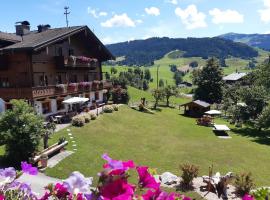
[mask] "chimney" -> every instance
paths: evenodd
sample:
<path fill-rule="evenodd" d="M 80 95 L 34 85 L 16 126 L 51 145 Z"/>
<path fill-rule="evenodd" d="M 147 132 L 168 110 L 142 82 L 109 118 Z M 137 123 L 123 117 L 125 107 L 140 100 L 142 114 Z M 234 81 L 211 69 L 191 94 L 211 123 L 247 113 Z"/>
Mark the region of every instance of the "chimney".
<path fill-rule="evenodd" d="M 38 27 L 38 33 L 46 31 L 51 27 L 49 24 L 45 24 L 47 25 L 40 25 L 36 26 Z"/>
<path fill-rule="evenodd" d="M 16 22 L 16 26 L 15 24 L 16 30 L 16 35 L 22 36 L 27 34 L 30 33 L 30 23 L 27 21 L 22 21 L 20 22 Z"/>

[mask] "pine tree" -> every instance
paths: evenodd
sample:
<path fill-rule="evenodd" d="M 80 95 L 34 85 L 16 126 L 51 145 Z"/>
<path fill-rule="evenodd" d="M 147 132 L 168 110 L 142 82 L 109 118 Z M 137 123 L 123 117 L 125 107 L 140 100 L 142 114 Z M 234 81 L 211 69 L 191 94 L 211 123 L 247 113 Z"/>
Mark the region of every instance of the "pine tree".
<path fill-rule="evenodd" d="M 220 103 L 222 99 L 222 91 L 223 81 L 222 79 L 223 75 L 222 70 L 219 66 L 219 64 L 217 60 L 213 58 L 212 58 L 207 61 L 207 65 L 201 70 L 200 70 L 196 73 L 196 77 L 193 77 L 193 82 L 198 86 L 195 90 L 194 99 L 197 99 L 205 101 L 209 103 Z"/>

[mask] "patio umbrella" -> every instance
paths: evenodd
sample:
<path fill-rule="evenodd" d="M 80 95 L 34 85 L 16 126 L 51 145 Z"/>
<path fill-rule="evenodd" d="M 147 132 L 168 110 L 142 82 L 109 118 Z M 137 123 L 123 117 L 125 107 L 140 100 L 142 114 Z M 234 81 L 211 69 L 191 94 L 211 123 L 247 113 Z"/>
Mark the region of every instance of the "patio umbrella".
<path fill-rule="evenodd" d="M 72 97 L 72 98 L 66 100 L 61 103 L 68 104 L 73 104 L 84 103 L 90 100 L 89 99 L 89 98 L 76 97 Z"/>
<path fill-rule="evenodd" d="M 220 111 L 216 110 L 212 110 L 205 112 L 205 114 L 212 115 L 219 115 L 222 113 Z"/>

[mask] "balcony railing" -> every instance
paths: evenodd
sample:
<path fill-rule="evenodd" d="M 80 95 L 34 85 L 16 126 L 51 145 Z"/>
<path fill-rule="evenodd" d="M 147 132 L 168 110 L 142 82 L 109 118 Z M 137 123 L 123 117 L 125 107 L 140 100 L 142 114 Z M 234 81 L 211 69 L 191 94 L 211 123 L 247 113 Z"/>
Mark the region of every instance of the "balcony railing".
<path fill-rule="evenodd" d="M 27 99 L 40 98 L 44 98 L 52 96 L 63 95 L 74 94 L 82 92 L 88 92 L 101 90 L 111 88 L 110 84 L 105 81 L 94 81 L 92 82 L 71 83 L 69 84 L 62 84 L 51 86 L 44 86 L 29 88 L 0 88 L 0 98 L 8 100 L 11 99 Z"/>
<path fill-rule="evenodd" d="M 87 68 L 91 70 L 95 70 L 97 68 L 98 64 L 97 60 L 95 59 L 90 59 L 89 57 L 89 61 L 84 61 L 86 60 L 81 59 L 81 57 L 77 57 L 73 56 L 68 57 L 60 56 L 56 56 L 55 59 L 55 61 L 57 68 L 83 68 L 81 69 Z M 86 57 L 82 57 L 82 58 L 86 58 L 87 59 Z"/>

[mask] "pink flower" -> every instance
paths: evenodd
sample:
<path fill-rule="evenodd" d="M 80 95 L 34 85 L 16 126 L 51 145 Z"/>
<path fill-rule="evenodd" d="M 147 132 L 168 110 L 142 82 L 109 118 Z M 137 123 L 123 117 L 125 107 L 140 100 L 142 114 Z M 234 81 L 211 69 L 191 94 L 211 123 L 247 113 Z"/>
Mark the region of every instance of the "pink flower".
<path fill-rule="evenodd" d="M 103 153 L 102 158 L 107 161 L 107 163 L 103 165 L 103 168 L 111 170 L 111 174 L 114 175 L 118 175 L 126 171 L 131 168 L 135 168 L 135 165 L 133 161 L 131 160 L 128 161 L 114 160 L 107 155 L 109 154 L 104 154 Z"/>
<path fill-rule="evenodd" d="M 27 163 L 28 162 L 21 162 L 21 167 L 23 172 L 31 175 L 37 175 L 38 173 L 38 169 L 36 167 L 32 167 L 32 165 Z"/>
<path fill-rule="evenodd" d="M 0 195 L 0 200 L 5 200 L 5 197 L 2 195 Z"/>
<path fill-rule="evenodd" d="M 59 199 L 67 197 L 69 194 L 68 190 L 67 189 L 63 184 L 57 183 L 54 188 L 54 190 L 56 194 L 56 195 Z"/>
<path fill-rule="evenodd" d="M 47 192 L 38 200 L 48 200 L 51 195 L 49 192 Z"/>
<path fill-rule="evenodd" d="M 135 186 L 128 184 L 126 180 L 122 179 L 118 179 L 105 185 L 100 188 L 100 193 L 104 200 L 132 200 L 132 198 L 134 194 Z"/>
<path fill-rule="evenodd" d="M 156 182 L 155 178 L 148 172 L 148 167 L 144 166 L 141 166 L 136 168 L 139 176 L 139 183 L 140 187 L 144 188 L 148 188 L 156 190 L 159 189 L 160 185 L 160 184 Z"/>
<path fill-rule="evenodd" d="M 244 200 L 254 200 L 256 199 L 252 196 L 248 194 L 247 194 L 241 199 Z"/>
<path fill-rule="evenodd" d="M 154 191 L 150 189 L 143 195 L 142 194 L 143 200 L 175 200 L 182 196 L 181 195 L 173 193 L 170 193 L 170 194 L 166 192 L 164 192 L 159 189 L 155 191 Z M 185 197 L 184 197 L 180 199 L 187 200 L 192 200 L 190 199 L 185 199 Z"/>

